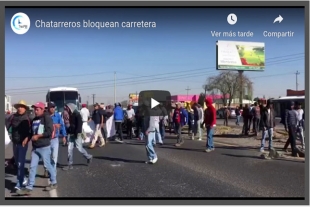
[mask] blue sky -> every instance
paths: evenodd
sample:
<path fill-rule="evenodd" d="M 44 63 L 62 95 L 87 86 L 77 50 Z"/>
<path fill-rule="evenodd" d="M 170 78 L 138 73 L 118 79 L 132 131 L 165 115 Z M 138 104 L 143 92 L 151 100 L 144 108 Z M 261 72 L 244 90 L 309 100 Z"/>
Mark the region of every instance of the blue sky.
<path fill-rule="evenodd" d="M 61 86 L 69 86 L 79 88 L 84 103 L 90 94 L 96 94 L 96 101 L 101 102 L 112 103 L 114 94 L 113 86 L 114 70 L 117 75 L 117 102 L 128 98 L 128 94 L 150 89 L 168 90 L 173 94 L 186 94 L 186 87 L 191 88 L 189 94 L 196 94 L 200 93 L 207 77 L 218 74 L 216 70 L 216 49 L 215 44 L 217 40 L 264 42 L 266 50 L 266 68 L 264 72 L 245 72 L 254 82 L 254 96 L 277 97 L 286 93 L 286 89 L 295 89 L 295 71 L 299 71 L 299 89 L 304 89 L 304 53 L 305 49 L 304 34 L 304 10 L 296 8 L 292 9 L 258 8 L 231 9 L 225 8 L 136 8 L 118 9 L 114 8 L 78 9 L 57 8 L 52 9 L 42 8 L 34 9 L 24 8 L 20 9 L 12 8 L 6 8 L 5 52 L 5 80 L 6 94 L 13 96 L 13 102 L 23 98 L 28 102 L 44 101 L 47 90 L 52 87 Z M 147 21 L 156 22 L 156 28 L 36 28 L 35 20 L 50 21 L 66 21 L 83 22 L 83 20 L 121 22 L 126 21 Z M 19 11 L 27 14 L 31 21 L 30 31 L 23 35 L 18 35 L 13 32 L 10 25 L 11 17 Z M 219 38 L 211 36 L 211 31 L 223 32 L 228 31 L 250 31 L 254 33 L 254 37 L 248 38 Z M 262 35 L 264 30 L 276 32 L 294 31 L 294 37 L 286 38 L 267 38 Z M 229 13 L 235 13 L 238 17 L 238 23 L 232 26 L 228 24 L 226 18 Z M 273 24 L 273 20 L 280 15 L 285 19 L 280 24 Z"/>

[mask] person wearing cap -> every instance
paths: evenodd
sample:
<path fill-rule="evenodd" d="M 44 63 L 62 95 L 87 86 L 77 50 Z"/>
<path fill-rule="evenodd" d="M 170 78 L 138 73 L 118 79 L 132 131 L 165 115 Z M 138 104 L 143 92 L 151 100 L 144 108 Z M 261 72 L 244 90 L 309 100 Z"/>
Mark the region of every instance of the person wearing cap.
<path fill-rule="evenodd" d="M 23 195 L 27 195 L 31 193 L 35 184 L 35 180 L 37 172 L 37 169 L 40 159 L 42 159 L 44 164 L 50 175 L 50 185 L 46 187 L 45 191 L 49 191 L 57 188 L 56 172 L 55 168 L 51 165 L 51 140 L 53 132 L 53 121 L 49 114 L 45 113 L 44 114 L 45 104 L 41 102 L 39 102 L 32 106 L 34 108 L 36 117 L 32 121 L 31 133 L 32 147 L 31 159 L 29 177 L 28 183 L 25 188 L 18 190 L 16 194 Z"/>
<path fill-rule="evenodd" d="M 57 164 L 58 158 L 59 142 L 59 138 L 61 134 L 63 138 L 67 136 L 66 131 L 66 129 L 62 118 L 60 114 L 56 112 L 55 111 L 56 106 L 54 102 L 49 102 L 47 105 L 47 109 L 48 113 L 52 119 L 53 123 L 54 130 L 52 134 L 51 141 L 51 150 L 52 158 L 51 162 L 53 167 L 54 167 L 56 174 L 57 172 Z M 45 173 L 43 174 L 47 175 L 47 170 L 44 164 L 45 169 Z"/>
<path fill-rule="evenodd" d="M 176 105 L 176 109 L 174 111 L 173 118 L 175 129 L 175 131 L 177 135 L 177 143 L 175 145 L 176 147 L 181 146 L 184 142 L 184 141 L 182 137 L 182 127 L 187 123 L 187 119 L 185 109 L 181 107 L 181 103 L 177 102 Z"/>
<path fill-rule="evenodd" d="M 67 103 L 66 106 L 68 110 L 70 118 L 70 127 L 66 134 L 70 135 L 68 139 L 68 166 L 64 167 L 63 170 L 65 171 L 74 169 L 73 168 L 73 150 L 75 146 L 81 154 L 86 158 L 88 164 L 90 164 L 92 160 L 93 156 L 88 153 L 87 152 L 83 147 L 82 136 L 82 124 L 83 126 L 82 118 L 79 111 L 78 112 L 77 107 L 76 105 L 72 103 Z"/>
<path fill-rule="evenodd" d="M 11 164 L 14 160 L 14 165 L 17 169 L 17 182 L 14 190 L 19 190 L 26 184 L 25 173 L 24 167 L 25 169 L 26 156 L 28 148 L 28 143 L 30 139 L 29 135 L 31 127 L 31 123 L 27 113 L 28 107 L 25 101 L 23 99 L 13 106 L 17 111 L 17 113 L 13 114 L 6 123 L 6 127 L 9 132 L 11 129 L 11 138 L 13 146 L 13 159 L 11 159 Z"/>
<path fill-rule="evenodd" d="M 284 147 L 285 151 L 290 143 L 292 151 L 292 156 L 296 157 L 298 155 L 296 147 L 297 130 L 298 124 L 298 115 L 296 111 L 295 110 L 295 104 L 294 102 L 290 102 L 290 106 L 288 110 L 286 110 L 285 117 L 285 130 L 288 132 L 289 138 L 287 142 Z"/>
<path fill-rule="evenodd" d="M 204 151 L 209 152 L 214 151 L 215 148 L 214 147 L 213 141 L 214 127 L 216 127 L 216 110 L 213 105 L 213 101 L 212 98 L 208 97 L 205 99 L 205 103 L 207 107 L 205 110 L 204 116 L 204 120 L 203 125 L 205 125 L 207 130 L 207 135 L 206 150 Z"/>
<path fill-rule="evenodd" d="M 119 137 L 115 140 L 118 141 L 123 141 L 123 140 L 122 123 L 124 119 L 124 113 L 122 108 L 121 107 L 120 103 L 116 104 L 115 103 L 114 114 L 115 130 Z"/>
<path fill-rule="evenodd" d="M 265 141 L 268 133 L 269 140 L 269 143 L 268 150 L 270 150 L 272 149 L 273 135 L 275 124 L 275 113 L 273 108 L 273 104 L 271 99 L 269 99 L 265 108 L 263 109 L 261 118 L 262 128 L 262 136 L 260 152 L 264 152 L 265 145 Z"/>
<path fill-rule="evenodd" d="M 100 146 L 98 147 L 102 147 L 105 146 L 105 141 L 103 137 L 102 132 L 101 130 L 104 124 L 103 121 L 104 121 L 104 117 L 102 111 L 100 110 L 100 106 L 97 102 L 94 106 L 94 110 L 90 121 L 92 120 L 94 122 L 96 129 L 95 127 L 95 131 L 94 136 L 90 145 L 89 148 L 92 149 L 94 148 L 99 137 L 100 141 Z"/>

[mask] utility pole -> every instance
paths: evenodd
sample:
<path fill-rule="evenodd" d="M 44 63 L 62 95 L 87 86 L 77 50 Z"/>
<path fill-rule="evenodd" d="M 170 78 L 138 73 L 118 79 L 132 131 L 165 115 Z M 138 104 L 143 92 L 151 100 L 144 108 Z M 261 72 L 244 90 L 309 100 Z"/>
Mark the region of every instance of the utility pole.
<path fill-rule="evenodd" d="M 295 74 L 296 76 L 296 91 L 298 91 L 298 75 L 301 73 L 298 71 L 297 70 Z"/>
<path fill-rule="evenodd" d="M 188 96 L 189 90 L 191 90 L 188 85 L 187 89 L 185 89 L 187 92 L 187 102 L 188 100 Z"/>
<path fill-rule="evenodd" d="M 95 94 L 92 94 L 93 100 L 93 106 L 95 103 Z"/>
<path fill-rule="evenodd" d="M 114 103 L 116 103 L 116 72 L 114 72 Z"/>

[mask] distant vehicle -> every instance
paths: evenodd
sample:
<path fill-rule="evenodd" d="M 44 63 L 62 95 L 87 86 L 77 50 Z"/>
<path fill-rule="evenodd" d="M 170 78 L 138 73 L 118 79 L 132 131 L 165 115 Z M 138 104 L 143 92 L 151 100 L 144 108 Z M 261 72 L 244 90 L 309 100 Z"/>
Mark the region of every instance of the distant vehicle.
<path fill-rule="evenodd" d="M 230 118 L 236 118 L 236 115 L 235 110 L 237 109 L 233 108 L 230 108 Z"/>
<path fill-rule="evenodd" d="M 305 109 L 305 96 L 284 96 L 286 97 L 281 97 L 277 99 L 272 99 L 273 104 L 275 112 L 277 117 L 281 117 L 285 111 L 289 106 L 292 101 L 301 103 L 303 109 Z"/>
<path fill-rule="evenodd" d="M 82 109 L 81 108 L 81 98 L 77 88 L 63 87 L 59 87 L 55 88 L 50 88 L 47 93 L 46 98 L 46 102 L 54 102 L 57 108 L 58 113 L 62 113 L 64 109 L 64 106 L 69 103 L 72 103 L 76 105 L 78 110 Z"/>

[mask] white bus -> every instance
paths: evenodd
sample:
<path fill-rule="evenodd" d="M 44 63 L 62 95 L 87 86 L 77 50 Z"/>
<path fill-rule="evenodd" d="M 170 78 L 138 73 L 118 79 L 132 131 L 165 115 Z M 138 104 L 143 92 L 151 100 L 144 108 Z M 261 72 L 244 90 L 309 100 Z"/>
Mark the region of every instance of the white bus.
<path fill-rule="evenodd" d="M 81 108 L 81 98 L 77 88 L 63 87 L 59 87 L 55 88 L 50 88 L 47 93 L 46 98 L 46 102 L 54 102 L 57 108 L 57 111 L 61 113 L 62 112 L 63 112 L 65 104 L 72 103 L 76 105 L 78 110 L 82 109 Z"/>
<path fill-rule="evenodd" d="M 284 96 L 286 97 L 282 97 L 275 99 L 272 100 L 274 107 L 275 113 L 276 111 L 276 116 L 279 117 L 283 118 L 285 111 L 289 106 L 290 108 L 290 102 L 294 101 L 295 102 L 299 102 L 302 106 L 303 110 L 305 106 L 305 96 Z"/>

